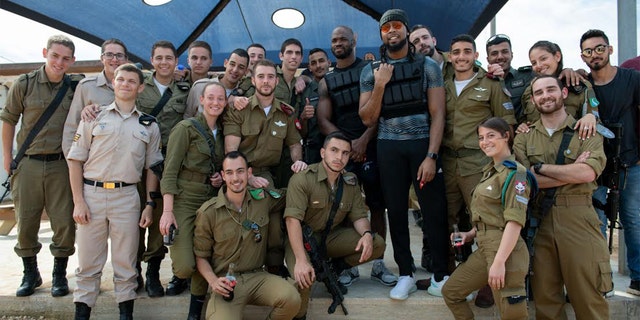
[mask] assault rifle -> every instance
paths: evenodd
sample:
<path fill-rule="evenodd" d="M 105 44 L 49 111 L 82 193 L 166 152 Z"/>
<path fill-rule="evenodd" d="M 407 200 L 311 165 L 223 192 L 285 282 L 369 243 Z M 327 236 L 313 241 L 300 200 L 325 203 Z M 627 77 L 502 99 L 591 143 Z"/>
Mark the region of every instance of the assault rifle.
<path fill-rule="evenodd" d="M 609 235 L 608 244 L 609 252 L 612 253 L 613 239 L 613 235 L 614 229 L 622 229 L 617 226 L 617 220 L 619 209 L 620 190 L 619 190 L 621 162 L 620 157 L 620 153 L 622 137 L 622 125 L 619 123 L 613 123 L 608 125 L 608 127 L 614 134 L 616 138 L 608 139 L 607 141 L 611 151 L 610 157 L 602 177 L 602 184 L 609 188 L 606 205 L 604 206 L 605 214 L 609 222 Z"/>
<path fill-rule="evenodd" d="M 344 297 L 339 285 L 338 278 L 331 266 L 326 256 L 326 251 L 324 247 L 319 244 L 313 234 L 313 230 L 307 224 L 302 224 L 302 231 L 305 250 L 308 252 L 310 259 L 316 275 L 316 280 L 323 282 L 331 295 L 333 300 L 327 311 L 330 315 L 334 313 L 338 305 L 340 305 L 344 314 L 348 316 L 348 312 L 344 304 Z"/>

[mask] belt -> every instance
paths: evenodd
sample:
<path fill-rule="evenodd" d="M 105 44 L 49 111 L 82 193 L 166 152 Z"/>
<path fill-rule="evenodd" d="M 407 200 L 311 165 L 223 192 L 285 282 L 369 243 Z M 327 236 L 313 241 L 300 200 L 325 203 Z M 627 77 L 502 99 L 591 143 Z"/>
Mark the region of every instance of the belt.
<path fill-rule="evenodd" d="M 482 153 L 482 151 L 478 149 L 473 149 L 463 148 L 456 150 L 451 149 L 447 147 L 443 147 L 442 149 L 444 154 L 457 158 L 462 158 L 471 156 L 476 155 L 480 153 Z"/>
<path fill-rule="evenodd" d="M 235 272 L 236 275 L 247 274 L 252 273 L 265 271 L 265 268 L 263 267 L 259 267 L 254 269 L 241 272 Z"/>
<path fill-rule="evenodd" d="M 572 206 L 579 206 L 592 205 L 592 199 L 591 195 L 557 195 L 555 199 L 554 205 L 557 206 L 569 207 Z"/>
<path fill-rule="evenodd" d="M 184 170 L 179 173 L 179 174 L 178 178 L 181 179 L 190 181 L 195 182 L 208 184 L 210 180 L 209 179 L 209 175 L 203 173 Z"/>
<path fill-rule="evenodd" d="M 87 179 L 83 179 L 83 180 L 85 184 L 106 189 L 112 189 L 124 187 L 133 185 L 135 185 L 131 183 L 119 182 L 105 182 L 95 181 Z"/>
<path fill-rule="evenodd" d="M 42 154 L 30 155 L 26 155 L 27 158 L 46 162 L 53 161 L 63 160 L 65 159 L 63 153 L 58 153 L 54 154 Z"/>
<path fill-rule="evenodd" d="M 504 229 L 505 228 L 488 225 L 482 222 L 476 222 L 475 226 L 478 231 L 483 231 L 498 230 L 503 231 Z"/>

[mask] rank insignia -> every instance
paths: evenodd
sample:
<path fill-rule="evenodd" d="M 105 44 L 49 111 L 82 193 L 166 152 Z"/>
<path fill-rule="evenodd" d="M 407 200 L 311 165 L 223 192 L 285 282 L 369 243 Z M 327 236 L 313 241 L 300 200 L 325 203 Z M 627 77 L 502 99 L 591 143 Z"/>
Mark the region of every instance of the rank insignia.
<path fill-rule="evenodd" d="M 79 133 L 76 133 L 73 138 L 73 142 L 75 142 L 79 140 L 81 136 Z"/>
<path fill-rule="evenodd" d="M 281 198 L 282 195 L 278 192 L 274 190 L 268 189 L 267 190 L 267 191 L 271 197 L 275 198 L 273 199 L 277 199 Z"/>
<path fill-rule="evenodd" d="M 514 185 L 517 194 L 523 194 L 526 188 L 526 182 L 524 181 L 515 181 L 515 187 Z"/>

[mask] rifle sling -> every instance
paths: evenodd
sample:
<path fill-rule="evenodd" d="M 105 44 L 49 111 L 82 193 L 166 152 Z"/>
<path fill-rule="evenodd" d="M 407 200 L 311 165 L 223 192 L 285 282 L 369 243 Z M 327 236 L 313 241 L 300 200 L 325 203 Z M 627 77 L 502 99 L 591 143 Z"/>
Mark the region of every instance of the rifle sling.
<path fill-rule="evenodd" d="M 212 173 L 216 172 L 214 163 L 215 155 L 215 141 L 211 140 L 208 134 L 206 129 L 203 127 L 201 123 L 194 118 L 190 118 L 190 121 L 200 134 L 206 141 L 209 147 L 210 151 L 211 160 L 210 164 L 211 170 L 212 168 L 211 173 Z"/>
<path fill-rule="evenodd" d="M 332 205 L 329 217 L 326 224 L 324 231 L 323 231 L 320 245 L 321 247 L 321 252 L 326 253 L 326 239 L 330 231 L 335 217 L 340 204 L 343 192 L 343 182 L 342 175 L 338 176 L 337 184 L 338 184 L 333 204 Z"/>
<path fill-rule="evenodd" d="M 170 87 L 166 88 L 161 98 L 158 102 L 154 107 L 150 114 L 154 117 L 158 117 L 157 116 L 172 96 L 172 92 Z"/>
<path fill-rule="evenodd" d="M 567 148 L 574 134 L 574 130 L 569 127 L 565 127 L 563 131 L 563 135 L 562 139 L 556 158 L 556 164 L 559 165 L 564 164 L 565 158 L 564 152 Z M 555 201 L 555 195 L 557 190 L 557 186 L 552 188 L 546 188 L 544 196 L 541 207 L 542 211 L 542 217 L 545 217 L 548 212 L 553 205 Z"/>

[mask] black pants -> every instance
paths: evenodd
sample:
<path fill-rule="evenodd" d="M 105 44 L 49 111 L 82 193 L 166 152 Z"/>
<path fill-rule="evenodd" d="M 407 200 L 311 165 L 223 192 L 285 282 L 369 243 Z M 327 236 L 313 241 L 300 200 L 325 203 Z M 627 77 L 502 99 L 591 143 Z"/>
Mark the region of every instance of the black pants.
<path fill-rule="evenodd" d="M 388 212 L 390 234 L 394 251 L 394 258 L 399 267 L 400 276 L 412 275 L 411 267 L 413 259 L 410 249 L 410 241 L 408 221 L 408 201 L 410 184 L 413 182 L 424 219 L 423 230 L 431 247 L 434 273 L 436 280 L 440 280 L 444 275 L 448 275 L 448 249 L 449 243 L 447 221 L 447 214 L 444 179 L 440 159 L 436 165 L 436 175 L 432 181 L 427 183 L 420 189 L 419 183 L 416 179 L 418 168 L 427 155 L 429 143 L 428 139 L 420 140 L 378 140 L 378 155 L 383 193 Z"/>

